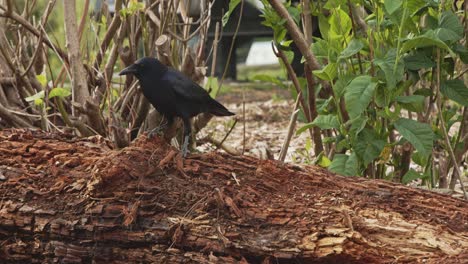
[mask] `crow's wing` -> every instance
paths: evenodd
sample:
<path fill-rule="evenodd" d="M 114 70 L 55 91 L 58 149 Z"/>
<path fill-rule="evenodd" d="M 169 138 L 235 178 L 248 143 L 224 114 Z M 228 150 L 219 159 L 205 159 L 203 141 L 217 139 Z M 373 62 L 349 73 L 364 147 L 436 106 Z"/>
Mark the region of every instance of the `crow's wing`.
<path fill-rule="evenodd" d="M 169 69 L 162 78 L 165 81 L 169 82 L 177 95 L 191 101 L 197 101 L 202 102 L 210 98 L 208 92 L 190 79 L 181 73 L 173 69 Z"/>

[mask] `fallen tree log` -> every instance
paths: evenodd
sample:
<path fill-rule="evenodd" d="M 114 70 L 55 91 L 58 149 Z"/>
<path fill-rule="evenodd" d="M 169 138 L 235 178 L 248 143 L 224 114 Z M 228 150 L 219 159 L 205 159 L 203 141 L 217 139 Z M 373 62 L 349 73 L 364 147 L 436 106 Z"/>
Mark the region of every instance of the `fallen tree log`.
<path fill-rule="evenodd" d="M 464 201 L 448 196 L 384 181 L 338 176 L 314 166 L 299 167 L 272 161 L 263 161 L 244 156 L 236 157 L 220 153 L 195 154 L 184 160 L 180 159 L 177 151 L 158 138 L 148 139 L 141 137 L 129 147 L 119 150 L 111 150 L 104 139 L 97 137 L 78 139 L 68 136 L 28 130 L 0 130 L 0 263 L 26 263 L 48 262 L 81 263 L 100 262 L 123 263 L 415 263 L 466 263 L 468 259 L 468 204 Z"/>

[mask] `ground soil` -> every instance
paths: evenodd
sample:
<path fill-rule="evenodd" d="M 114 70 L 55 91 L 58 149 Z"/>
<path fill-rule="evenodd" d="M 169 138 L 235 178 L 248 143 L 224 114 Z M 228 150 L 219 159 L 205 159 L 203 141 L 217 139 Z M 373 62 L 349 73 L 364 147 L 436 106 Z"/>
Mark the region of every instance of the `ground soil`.
<path fill-rule="evenodd" d="M 237 115 L 231 118 L 215 118 L 208 125 L 198 136 L 199 140 L 209 135 L 221 140 L 229 130 L 231 123 L 231 119 L 237 118 L 238 122 L 232 131 L 226 139 L 225 144 L 239 153 L 243 153 L 255 157 L 265 159 L 270 158 L 277 159 L 279 154 L 287 133 L 290 116 L 293 112 L 294 102 L 290 95 L 289 91 L 276 87 L 257 89 L 247 89 L 243 90 L 241 82 L 235 85 L 240 87 L 226 94 L 222 95 L 217 99 Z M 307 132 L 302 134 L 293 136 L 289 146 L 285 161 L 289 162 L 302 163 L 312 159 L 313 154 L 305 149 L 306 142 L 308 138 Z M 213 144 L 205 144 L 198 148 L 201 151 L 213 150 Z M 296 128 L 303 126 L 302 120 L 298 120 Z M 245 126 L 245 142 L 244 139 L 244 124 Z M 244 108 L 245 110 L 245 124 L 244 121 Z"/>

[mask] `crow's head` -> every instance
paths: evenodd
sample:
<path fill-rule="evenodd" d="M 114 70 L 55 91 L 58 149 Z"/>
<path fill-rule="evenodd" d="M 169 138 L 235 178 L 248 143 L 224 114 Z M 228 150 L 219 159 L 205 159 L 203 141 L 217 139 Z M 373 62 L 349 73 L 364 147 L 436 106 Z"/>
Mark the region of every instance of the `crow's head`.
<path fill-rule="evenodd" d="M 149 57 L 145 57 L 138 60 L 133 64 L 122 70 L 118 75 L 126 75 L 131 74 L 135 75 L 139 79 L 146 77 L 150 77 L 150 76 L 154 77 L 162 75 L 167 71 L 167 67 L 155 58 Z"/>

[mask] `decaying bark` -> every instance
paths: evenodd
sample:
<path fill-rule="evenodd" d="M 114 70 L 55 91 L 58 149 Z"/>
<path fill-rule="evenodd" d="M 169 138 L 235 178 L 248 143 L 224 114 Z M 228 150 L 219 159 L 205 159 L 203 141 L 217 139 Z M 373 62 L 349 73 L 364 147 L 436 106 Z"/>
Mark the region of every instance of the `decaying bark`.
<path fill-rule="evenodd" d="M 118 263 L 416 263 L 466 263 L 468 259 L 468 204 L 462 200 L 385 181 L 338 176 L 316 167 L 300 167 L 241 156 L 237 157 L 219 153 L 194 154 L 185 160 L 179 159 L 177 151 L 158 138 L 150 140 L 142 136 L 129 147 L 112 151 L 100 136 L 80 140 L 67 136 L 27 130 L 5 130 L 0 132 L 0 237 L 1 243 L 0 262 L 27 263 L 31 262 Z"/>

